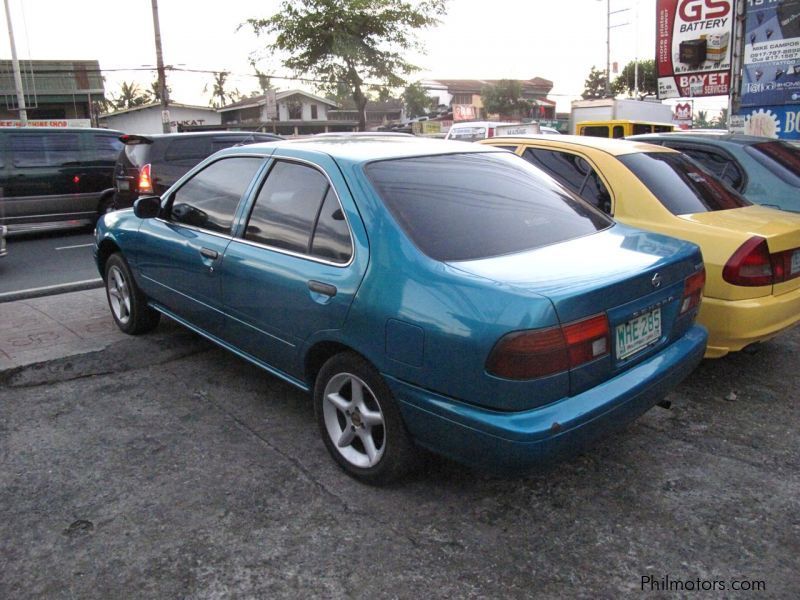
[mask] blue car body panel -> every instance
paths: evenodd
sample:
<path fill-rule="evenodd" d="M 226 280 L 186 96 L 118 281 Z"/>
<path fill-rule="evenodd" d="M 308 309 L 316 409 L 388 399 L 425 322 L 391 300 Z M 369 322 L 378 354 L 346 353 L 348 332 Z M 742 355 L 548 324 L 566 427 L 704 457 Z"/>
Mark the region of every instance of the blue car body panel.
<path fill-rule="evenodd" d="M 441 262 L 422 254 L 399 227 L 366 176 L 363 167 L 372 160 L 432 154 L 503 151 L 438 141 L 425 144 L 413 139 L 351 144 L 333 140 L 255 145 L 222 151 L 216 157 L 263 152 L 264 165 L 242 198 L 230 236 L 211 235 L 159 219 L 138 219 L 130 209 L 111 213 L 98 222 L 96 257 L 102 274 L 104 258 L 112 248 L 120 250 L 152 306 L 244 358 L 305 390 L 313 386 L 307 375 L 307 358 L 322 345 L 350 348 L 365 357 L 384 376 L 398 401 L 409 430 L 419 444 L 465 462 L 498 468 L 527 466 L 623 424 L 653 405 L 698 363 L 704 352 L 706 333 L 693 323 L 696 311 L 677 315 L 685 279 L 703 264 L 698 249 L 693 244 L 615 224 L 597 233 L 534 250 L 480 260 Z M 241 238 L 249 211 L 272 160 L 298 160 L 324 172 L 333 186 L 350 229 L 353 253 L 347 264 L 335 264 L 245 242 Z M 601 312 L 607 312 L 611 329 L 657 306 L 665 323 L 663 336 L 630 358 L 616 359 L 613 352 L 572 370 L 526 382 L 504 379 L 486 373 L 487 356 L 498 340 L 509 332 L 557 326 Z M 221 255 L 212 270 L 197 248 L 211 244 Z M 322 281 L 337 288 L 334 296 L 316 293 L 308 283 Z M 174 189 L 215 157 L 211 157 L 177 183 Z M 652 281 L 657 273 L 664 285 L 655 290 Z"/>

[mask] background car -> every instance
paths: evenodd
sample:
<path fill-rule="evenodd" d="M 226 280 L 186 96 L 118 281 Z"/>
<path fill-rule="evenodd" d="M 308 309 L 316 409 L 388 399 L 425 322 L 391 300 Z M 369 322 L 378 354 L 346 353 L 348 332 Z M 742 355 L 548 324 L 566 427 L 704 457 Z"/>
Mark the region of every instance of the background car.
<path fill-rule="evenodd" d="M 699 321 L 709 329 L 708 357 L 718 357 L 770 338 L 800 321 L 800 216 L 751 204 L 733 189 L 682 154 L 664 147 L 637 142 L 576 136 L 546 137 L 522 139 L 497 138 L 483 142 L 511 150 L 547 172 L 568 189 L 621 222 L 695 242 L 701 247 L 708 275 Z"/>
<path fill-rule="evenodd" d="M 123 331 L 136 335 L 154 327 L 161 312 L 301 389 L 312 391 L 321 436 L 332 457 L 350 475 L 374 484 L 400 476 L 413 464 L 417 445 L 494 472 L 519 470 L 580 449 L 596 437 L 620 427 L 653 406 L 702 360 L 707 332 L 694 324 L 704 278 L 701 256 L 694 244 L 616 224 L 607 216 L 570 195 L 534 167 L 511 154 L 475 145 L 397 136 L 341 136 L 231 148 L 208 158 L 161 197 L 139 198 L 133 211 L 112 212 L 98 224 L 96 255 L 114 318 Z"/>
<path fill-rule="evenodd" d="M 784 141 L 724 132 L 715 133 L 707 132 L 699 133 L 681 132 L 634 136 L 627 139 L 657 144 L 678 150 L 688 155 L 742 194 L 753 203 L 789 211 L 800 212 L 800 148 Z"/>
<path fill-rule="evenodd" d="M 132 206 L 134 201 L 141 195 L 160 195 L 194 166 L 216 151 L 232 146 L 274 141 L 284 139 L 277 135 L 266 133 L 212 131 L 169 134 L 139 135 L 127 134 L 119 137 L 124 146 L 117 156 L 114 171 L 114 182 L 115 186 L 114 207 L 118 209 Z"/>
<path fill-rule="evenodd" d="M 9 233 L 57 228 L 68 226 L 90 224 L 112 207 L 114 191 L 113 177 L 115 161 L 122 147 L 119 137 L 121 132 L 105 129 L 33 127 L 28 128 L 4 127 L 0 129 L 0 190 L 2 194 L 2 217 Z"/>
<path fill-rule="evenodd" d="M 450 128 L 445 137 L 446 140 L 473 142 L 492 137 L 494 136 L 497 126 L 502 125 L 508 125 L 513 123 L 505 121 L 469 121 L 465 122 L 454 123 Z"/>

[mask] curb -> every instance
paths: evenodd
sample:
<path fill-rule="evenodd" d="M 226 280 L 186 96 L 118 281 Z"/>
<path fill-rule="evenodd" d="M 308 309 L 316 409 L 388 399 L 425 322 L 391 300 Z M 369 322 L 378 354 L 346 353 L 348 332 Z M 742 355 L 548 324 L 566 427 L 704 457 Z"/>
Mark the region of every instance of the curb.
<path fill-rule="evenodd" d="M 3 293 L 0 293 L 0 303 L 9 302 L 59 294 L 99 288 L 103 287 L 103 280 L 100 278 L 86 280 L 63 284 L 59 284 Z"/>

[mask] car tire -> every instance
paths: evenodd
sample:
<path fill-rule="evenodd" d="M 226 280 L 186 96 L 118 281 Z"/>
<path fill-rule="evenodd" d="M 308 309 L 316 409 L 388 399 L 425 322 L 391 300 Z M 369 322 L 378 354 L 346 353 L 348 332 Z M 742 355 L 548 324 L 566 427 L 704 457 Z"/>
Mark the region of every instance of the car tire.
<path fill-rule="evenodd" d="M 105 281 L 106 295 L 113 318 L 120 330 L 127 334 L 136 335 L 150 331 L 158 325 L 161 316 L 159 312 L 148 306 L 146 297 L 137 286 L 127 263 L 120 253 L 114 253 L 108 259 L 105 266 Z"/>
<path fill-rule="evenodd" d="M 399 408 L 383 378 L 363 357 L 351 352 L 334 355 L 323 365 L 316 378 L 314 388 L 314 409 L 321 435 L 330 454 L 340 467 L 351 476 L 367 484 L 382 485 L 398 479 L 408 473 L 417 464 L 418 452 L 405 427 Z"/>

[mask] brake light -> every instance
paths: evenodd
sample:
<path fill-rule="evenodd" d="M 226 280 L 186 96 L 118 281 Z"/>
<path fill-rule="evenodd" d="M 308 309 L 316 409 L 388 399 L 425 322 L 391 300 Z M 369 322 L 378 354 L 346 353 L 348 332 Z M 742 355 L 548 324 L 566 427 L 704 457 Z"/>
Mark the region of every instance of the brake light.
<path fill-rule="evenodd" d="M 490 138 L 494 137 L 495 133 L 495 129 L 494 127 L 490 127 L 488 128 L 487 137 Z"/>
<path fill-rule="evenodd" d="M 705 268 L 703 268 L 686 278 L 684 286 L 684 291 L 679 314 L 683 314 L 692 309 L 700 305 L 702 298 L 702 293 L 706 278 Z"/>
<path fill-rule="evenodd" d="M 743 286 L 759 286 L 772 285 L 774 280 L 773 266 L 766 239 L 756 236 L 749 239 L 736 250 L 723 269 L 723 279 L 730 284 Z"/>
<path fill-rule="evenodd" d="M 146 164 L 142 166 L 139 172 L 138 185 L 138 191 L 141 193 L 153 193 L 153 190 L 151 176 L 151 164 Z"/>
<path fill-rule="evenodd" d="M 795 267 L 794 272 L 792 269 L 792 263 L 795 255 L 800 255 L 800 247 L 772 254 L 771 257 L 774 283 L 778 283 L 790 280 L 795 278 L 800 277 L 800 268 Z"/>
<path fill-rule="evenodd" d="M 539 378 L 565 371 L 608 354 L 610 345 L 610 328 L 605 314 L 600 314 L 559 327 L 515 332 L 501 338 L 490 353 L 486 366 L 488 372 L 499 377 L 518 380 Z"/>

